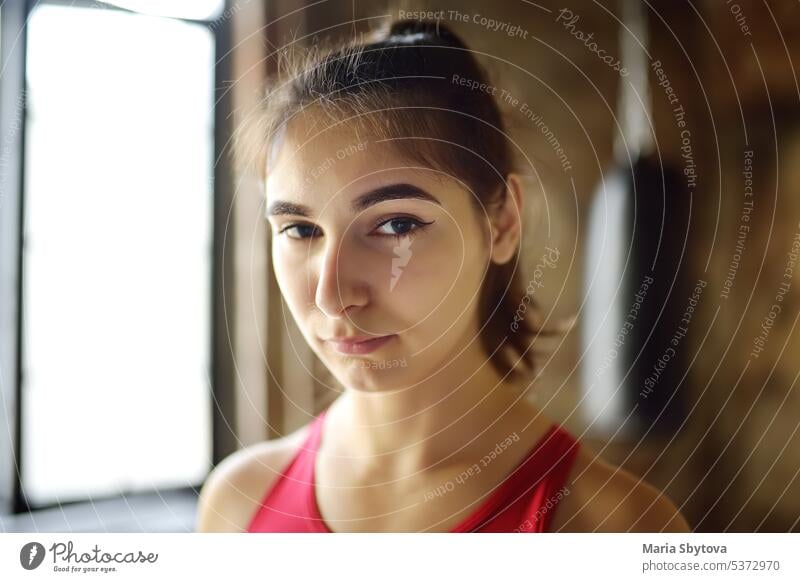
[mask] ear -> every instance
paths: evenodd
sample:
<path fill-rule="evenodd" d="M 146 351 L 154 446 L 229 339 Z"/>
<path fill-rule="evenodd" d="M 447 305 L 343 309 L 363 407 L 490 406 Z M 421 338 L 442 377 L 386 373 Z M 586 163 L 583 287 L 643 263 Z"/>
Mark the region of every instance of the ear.
<path fill-rule="evenodd" d="M 491 260 L 498 264 L 503 264 L 511 260 L 518 248 L 521 240 L 523 204 L 523 192 L 522 183 L 519 175 L 515 173 L 510 173 L 506 176 L 505 195 L 502 204 L 495 208 L 490 218 L 492 235 Z"/>

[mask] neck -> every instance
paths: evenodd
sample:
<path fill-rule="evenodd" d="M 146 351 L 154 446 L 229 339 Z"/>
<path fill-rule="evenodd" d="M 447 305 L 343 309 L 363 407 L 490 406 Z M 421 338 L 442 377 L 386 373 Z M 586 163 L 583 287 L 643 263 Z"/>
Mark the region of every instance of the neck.
<path fill-rule="evenodd" d="M 504 381 L 487 360 L 475 351 L 465 350 L 461 358 L 411 387 L 386 393 L 349 389 L 332 404 L 327 416 L 324 440 L 333 454 L 345 456 L 356 471 L 366 473 L 374 471 L 404 475 L 474 459 L 475 453 L 504 438 L 516 427 L 522 431 L 529 425 L 539 428 L 545 420 L 540 417 L 537 424 L 538 411 L 524 395 L 524 387 Z M 484 364 L 476 369 L 475 361 Z"/>

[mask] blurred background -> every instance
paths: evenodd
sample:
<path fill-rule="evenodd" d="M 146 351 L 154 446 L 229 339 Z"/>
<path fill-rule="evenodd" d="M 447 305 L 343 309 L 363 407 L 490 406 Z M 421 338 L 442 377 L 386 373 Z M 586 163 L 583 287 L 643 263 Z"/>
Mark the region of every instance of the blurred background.
<path fill-rule="evenodd" d="M 541 282 L 535 297 L 550 322 L 575 316 L 578 324 L 561 338 L 536 341 L 540 370 L 530 397 L 601 455 L 661 488 L 675 501 L 696 531 L 800 531 L 800 342 L 798 338 L 800 215 L 800 5 L 792 0 L 563 2 L 517 0 L 441 2 L 234 0 L 8 1 L 0 3 L 0 276 L 0 531 L 193 531 L 197 493 L 211 467 L 237 448 L 292 432 L 332 401 L 342 390 L 309 350 L 283 305 L 271 270 L 261 185 L 237 165 L 231 150 L 232 132 L 259 101 L 281 50 L 352 37 L 390 18 L 421 16 L 440 19 L 457 31 L 486 66 L 519 149 L 528 196 L 522 271 Z M 546 247 L 560 251 L 556 266 L 536 271 Z"/>

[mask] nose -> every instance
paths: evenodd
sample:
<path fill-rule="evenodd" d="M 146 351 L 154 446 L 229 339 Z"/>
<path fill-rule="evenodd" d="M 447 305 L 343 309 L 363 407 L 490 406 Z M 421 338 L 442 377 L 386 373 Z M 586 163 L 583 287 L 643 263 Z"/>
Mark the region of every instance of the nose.
<path fill-rule="evenodd" d="M 315 296 L 315 302 L 319 309 L 330 318 L 339 319 L 345 317 L 347 310 L 365 304 L 367 297 L 366 281 L 362 278 L 365 271 L 362 262 L 355 255 L 355 249 L 348 248 L 347 240 L 330 238 L 330 242 L 322 252 L 319 258 L 319 274 Z"/>

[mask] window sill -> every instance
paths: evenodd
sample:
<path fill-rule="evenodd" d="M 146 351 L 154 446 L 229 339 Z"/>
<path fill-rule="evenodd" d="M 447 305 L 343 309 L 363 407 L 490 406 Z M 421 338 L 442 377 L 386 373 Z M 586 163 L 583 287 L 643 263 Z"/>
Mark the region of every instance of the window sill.
<path fill-rule="evenodd" d="M 46 533 L 59 532 L 82 533 L 193 533 L 198 492 L 188 489 L 142 494 L 129 494 L 114 498 L 83 502 L 21 514 L 0 516 L 0 532 L 12 533 L 29 532 Z"/>

